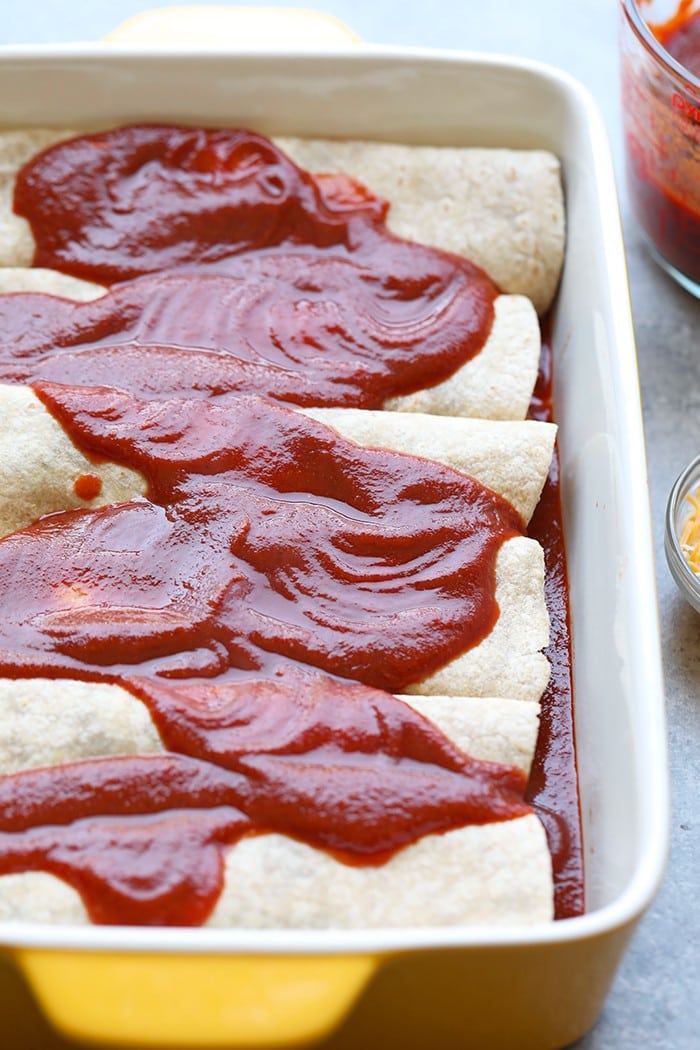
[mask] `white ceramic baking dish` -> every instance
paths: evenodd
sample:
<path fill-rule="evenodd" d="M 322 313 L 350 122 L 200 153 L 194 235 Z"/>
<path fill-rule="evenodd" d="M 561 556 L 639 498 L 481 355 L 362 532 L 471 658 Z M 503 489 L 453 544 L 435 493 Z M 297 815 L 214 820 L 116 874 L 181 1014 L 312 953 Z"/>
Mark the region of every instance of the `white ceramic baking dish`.
<path fill-rule="evenodd" d="M 0 924 L 0 948 L 21 968 L 49 1019 L 69 1036 L 120 1045 L 239 1046 L 303 1043 L 328 1035 L 328 1047 L 375 1045 L 402 1047 L 559 1047 L 581 1036 L 596 1019 L 632 930 L 659 886 L 668 843 L 667 784 L 661 665 L 644 447 L 632 325 L 615 186 L 606 137 L 596 109 L 579 85 L 554 69 L 501 57 L 372 48 L 289 54 L 137 49 L 101 46 L 0 50 L 0 122 L 5 125 L 97 125 L 145 119 L 245 125 L 267 133 L 365 137 L 415 143 L 552 148 L 560 157 L 564 168 L 568 229 L 566 262 L 552 327 L 572 616 L 580 793 L 585 847 L 587 914 L 539 927 L 257 933 L 248 931 L 50 927 L 37 924 Z"/>

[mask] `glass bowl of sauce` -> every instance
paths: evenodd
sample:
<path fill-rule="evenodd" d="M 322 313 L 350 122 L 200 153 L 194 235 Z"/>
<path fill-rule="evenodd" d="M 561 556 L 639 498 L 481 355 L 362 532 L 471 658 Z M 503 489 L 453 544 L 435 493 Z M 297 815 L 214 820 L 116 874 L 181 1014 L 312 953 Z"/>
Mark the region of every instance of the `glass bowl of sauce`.
<path fill-rule="evenodd" d="M 700 298 L 700 0 L 621 0 L 621 23 L 620 36 L 623 122 L 629 190 L 633 209 L 655 259 L 684 287 Z"/>
<path fill-rule="evenodd" d="M 700 613 L 700 456 L 697 456 L 678 477 L 671 491 L 667 507 L 665 527 L 665 553 L 670 572 L 686 600 Z"/>

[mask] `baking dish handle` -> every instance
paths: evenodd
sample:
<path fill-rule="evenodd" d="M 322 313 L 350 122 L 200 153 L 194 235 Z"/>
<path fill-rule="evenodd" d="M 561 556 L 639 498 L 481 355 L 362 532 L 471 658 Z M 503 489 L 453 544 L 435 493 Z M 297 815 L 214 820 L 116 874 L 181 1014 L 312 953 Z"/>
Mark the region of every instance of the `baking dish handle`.
<path fill-rule="evenodd" d="M 298 8 L 195 5 L 159 8 L 142 12 L 128 19 L 105 36 L 105 40 L 121 45 L 209 47 L 230 48 L 237 51 L 250 49 L 279 50 L 341 47 L 362 42 L 360 37 L 342 22 L 326 12 Z"/>
<path fill-rule="evenodd" d="M 340 1024 L 378 967 L 380 958 L 370 955 L 234 955 L 148 954 L 18 949 L 12 953 L 47 1018 L 65 1037 L 121 1047 L 227 1047 L 286 1046 L 323 1038 Z"/>

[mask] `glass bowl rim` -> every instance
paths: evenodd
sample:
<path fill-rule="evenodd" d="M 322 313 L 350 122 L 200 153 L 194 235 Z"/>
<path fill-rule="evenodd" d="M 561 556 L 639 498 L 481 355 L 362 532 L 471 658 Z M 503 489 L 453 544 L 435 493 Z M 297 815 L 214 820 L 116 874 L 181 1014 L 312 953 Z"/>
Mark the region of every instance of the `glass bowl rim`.
<path fill-rule="evenodd" d="M 678 511 L 682 502 L 691 490 L 695 481 L 695 487 L 700 489 L 700 455 L 697 455 L 680 473 L 671 490 L 666 507 L 664 546 L 668 566 L 676 583 L 694 607 L 700 612 L 700 577 L 695 574 L 682 551 L 676 522 Z"/>
<path fill-rule="evenodd" d="M 692 86 L 700 95 L 700 78 L 692 73 L 679 63 L 663 46 L 653 34 L 641 13 L 637 0 L 621 0 L 621 4 L 630 26 L 640 42 L 645 48 L 672 77 L 683 82 L 683 86 Z"/>

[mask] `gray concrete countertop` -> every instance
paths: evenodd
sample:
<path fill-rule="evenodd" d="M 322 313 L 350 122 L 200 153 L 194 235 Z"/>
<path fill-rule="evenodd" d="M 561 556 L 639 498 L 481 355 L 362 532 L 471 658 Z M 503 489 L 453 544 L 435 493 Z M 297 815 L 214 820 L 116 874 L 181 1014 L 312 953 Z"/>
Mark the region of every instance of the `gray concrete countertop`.
<path fill-rule="evenodd" d="M 626 956 L 598 1024 L 577 1046 L 584 1050 L 689 1050 L 700 1045 L 700 999 L 698 995 L 700 918 L 696 897 L 698 886 L 698 755 L 700 751 L 700 618 L 681 599 L 667 569 L 663 553 L 663 521 L 667 496 L 675 477 L 700 448 L 700 431 L 694 412 L 700 413 L 700 303 L 681 290 L 649 259 L 629 210 L 622 169 L 617 50 L 617 0 L 531 0 L 526 4 L 511 0 L 446 0 L 432 5 L 420 0 L 321 0 L 314 4 L 270 0 L 276 6 L 313 6 L 337 16 L 368 42 L 497 52 L 538 59 L 566 70 L 586 85 L 597 101 L 606 122 L 617 169 L 639 358 L 654 524 L 663 649 L 665 665 L 673 803 L 671 856 L 667 877 L 656 903 L 642 922 Z M 0 0 L 0 44 L 56 42 L 97 39 L 128 17 L 148 7 L 147 0 L 34 0 L 29 4 Z M 52 1050 L 68 1045 L 53 1038 L 37 1020 L 34 1046 Z M 29 1050 L 26 1041 L 7 1046 L 5 1031 L 0 1041 L 9 1050 Z M 247 6 L 266 6 L 248 0 Z"/>

